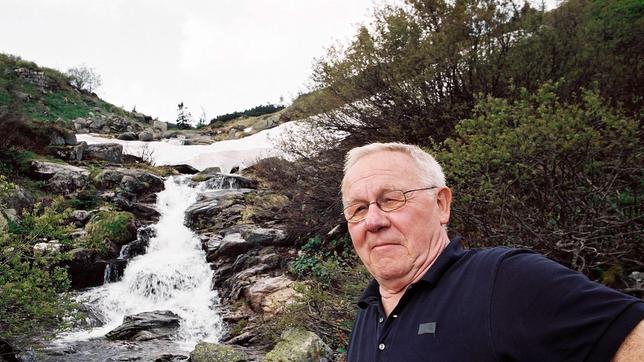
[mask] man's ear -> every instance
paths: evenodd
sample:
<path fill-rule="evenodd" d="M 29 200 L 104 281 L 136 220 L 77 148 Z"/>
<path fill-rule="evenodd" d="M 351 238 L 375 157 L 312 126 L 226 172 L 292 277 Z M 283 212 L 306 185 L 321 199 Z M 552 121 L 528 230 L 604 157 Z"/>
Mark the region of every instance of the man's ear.
<path fill-rule="evenodd" d="M 440 223 L 444 225 L 448 223 L 450 218 L 451 206 L 452 194 L 450 188 L 444 186 L 439 189 L 436 194 L 436 201 L 438 206 Z"/>

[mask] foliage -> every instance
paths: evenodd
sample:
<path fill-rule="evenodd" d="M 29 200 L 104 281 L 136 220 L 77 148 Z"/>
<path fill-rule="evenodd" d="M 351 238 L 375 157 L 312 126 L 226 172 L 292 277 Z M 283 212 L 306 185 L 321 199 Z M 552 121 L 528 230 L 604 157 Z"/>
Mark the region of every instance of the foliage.
<path fill-rule="evenodd" d="M 475 108 L 474 117 L 460 122 L 453 137 L 446 140 L 438 156 L 457 195 L 453 210 L 453 229 L 465 235 L 477 244 L 492 245 L 506 244 L 534 248 L 577 270 L 590 274 L 620 263 L 628 264 L 630 270 L 637 266 L 635 261 L 644 259 L 641 234 L 644 223 L 641 207 L 644 149 L 640 142 L 642 135 L 638 122 L 608 107 L 597 91 L 583 91 L 580 104 L 564 104 L 557 95 L 559 84 L 546 83 L 535 95 L 523 90 L 516 101 L 483 96 Z"/>
<path fill-rule="evenodd" d="M 80 90 L 86 91 L 89 93 L 93 93 L 100 87 L 102 83 L 102 79 L 100 75 L 96 72 L 94 68 L 89 67 L 85 65 L 69 68 L 66 73 L 70 80 L 70 84 L 74 87 Z"/>
<path fill-rule="evenodd" d="M 282 110 L 285 106 L 268 104 L 266 105 L 261 105 L 242 111 L 238 111 L 221 115 L 218 116 L 210 120 L 210 125 L 217 124 L 222 124 L 233 119 L 244 116 L 251 117 L 256 116 L 260 116 L 266 114 L 273 113 Z"/>
<path fill-rule="evenodd" d="M 0 138 L 0 152 L 14 152 L 14 150 L 29 150 L 43 153 L 47 152 L 46 148 L 49 143 L 49 127 L 37 127 L 23 117 L 15 113 L 7 113 L 5 114 L 0 114 L 0 134 L 3 134 Z"/>
<path fill-rule="evenodd" d="M 71 299 L 66 293 L 70 285 L 66 271 L 57 265 L 63 258 L 63 253 L 52 251 L 37 254 L 32 250 L 35 244 L 44 240 L 57 240 L 64 245 L 69 243 L 66 221 L 70 211 L 62 209 L 62 198 L 49 200 L 49 205 L 42 203 L 37 204 L 32 212 L 24 213 L 19 221 L 10 221 L 8 229 L 0 235 L 0 337 L 18 345 L 25 345 L 33 338 L 45 331 L 50 331 L 65 327 L 65 319 L 71 311 Z M 6 181 L 0 176 L 0 189 L 5 189 Z"/>
<path fill-rule="evenodd" d="M 87 234 L 86 239 L 89 247 L 105 251 L 107 246 L 103 243 L 105 239 L 121 244 L 132 238 L 134 232 L 130 226 L 134 219 L 134 215 L 128 212 L 106 211 L 101 211 L 93 216 L 89 223 L 85 227 Z"/>

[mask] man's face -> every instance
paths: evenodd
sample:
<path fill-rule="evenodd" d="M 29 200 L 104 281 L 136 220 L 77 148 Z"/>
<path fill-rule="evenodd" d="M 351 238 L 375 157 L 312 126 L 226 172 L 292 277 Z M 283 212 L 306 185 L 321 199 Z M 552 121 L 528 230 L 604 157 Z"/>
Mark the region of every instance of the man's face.
<path fill-rule="evenodd" d="M 407 203 L 400 209 L 387 213 L 379 209 L 376 204 L 370 205 L 366 219 L 357 223 L 349 223 L 348 227 L 356 252 L 369 271 L 380 283 L 409 284 L 417 276 L 419 271 L 428 266 L 442 250 L 438 247 L 446 234 L 441 224 L 447 223 L 449 216 L 449 206 L 450 198 L 449 189 L 443 187 L 431 190 L 417 191 L 407 194 Z M 405 191 L 434 185 L 427 185 L 422 181 L 415 163 L 411 157 L 404 153 L 392 151 L 379 151 L 363 157 L 349 169 L 345 177 L 343 187 L 343 199 L 345 207 L 357 201 L 371 202 L 377 199 L 386 191 L 395 190 Z"/>

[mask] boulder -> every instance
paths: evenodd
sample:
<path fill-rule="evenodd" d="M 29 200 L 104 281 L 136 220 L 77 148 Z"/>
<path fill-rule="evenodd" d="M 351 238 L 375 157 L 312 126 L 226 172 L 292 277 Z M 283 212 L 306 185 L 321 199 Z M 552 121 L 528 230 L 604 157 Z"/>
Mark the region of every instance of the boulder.
<path fill-rule="evenodd" d="M 173 165 L 167 166 L 177 171 L 182 174 L 189 174 L 193 175 L 199 173 L 199 170 L 189 165 L 185 164 L 181 164 L 177 165 Z"/>
<path fill-rule="evenodd" d="M 156 119 L 153 123 L 153 128 L 158 129 L 163 132 L 166 132 L 168 129 L 167 123 L 162 121 L 156 121 Z"/>
<path fill-rule="evenodd" d="M 190 362 L 240 362 L 251 361 L 247 355 L 247 354 L 233 346 L 214 343 L 201 342 L 196 345 L 194 350 L 190 354 Z"/>
<path fill-rule="evenodd" d="M 147 142 L 155 140 L 154 139 L 154 134 L 153 132 L 149 130 L 145 130 L 145 131 L 139 133 L 138 138 L 141 141 Z"/>
<path fill-rule="evenodd" d="M 219 229 L 229 227 L 241 219 L 240 213 L 246 208 L 243 206 L 244 198 L 244 194 L 251 190 L 220 190 L 202 194 L 198 197 L 198 201 L 186 210 L 186 221 L 189 226 L 200 225 L 204 226 L 209 225 Z"/>
<path fill-rule="evenodd" d="M 89 178 L 90 172 L 87 170 L 82 168 L 69 165 L 39 161 L 32 161 L 31 173 L 35 177 L 41 180 L 46 180 L 49 189 L 57 193 L 68 195 L 88 185 L 90 180 Z"/>
<path fill-rule="evenodd" d="M 169 340 L 175 335 L 180 323 L 180 317 L 176 314 L 170 311 L 154 311 L 150 312 L 145 312 L 125 317 L 122 325 L 111 331 L 106 334 L 106 338 L 113 340 L 121 340 L 144 341 L 159 339 L 164 340 Z"/>
<path fill-rule="evenodd" d="M 74 133 L 62 128 L 56 127 L 52 127 L 49 134 L 50 140 L 50 145 L 54 146 L 75 145 L 78 143 L 76 137 Z"/>
<path fill-rule="evenodd" d="M 85 288 L 99 286 L 103 284 L 106 265 L 106 262 L 98 259 L 98 251 L 93 249 L 78 248 L 67 252 L 69 259 L 62 262 L 63 267 L 67 268 L 71 282 L 72 289 L 83 289 Z"/>
<path fill-rule="evenodd" d="M 58 158 L 69 161 L 78 161 L 82 160 L 84 152 L 87 147 L 87 143 L 83 141 L 83 142 L 73 146 L 68 145 L 60 146 L 49 146 L 50 153 Z"/>
<path fill-rule="evenodd" d="M 107 122 L 106 121 L 104 118 L 100 117 L 98 118 L 92 119 L 89 123 L 89 128 L 95 130 L 100 130 L 104 128 L 102 127 L 105 127 Z"/>
<path fill-rule="evenodd" d="M 123 146 L 119 144 L 111 143 L 106 143 L 104 144 L 98 144 L 88 145 L 85 150 L 83 156 L 84 159 L 102 160 L 114 163 L 123 163 Z"/>
<path fill-rule="evenodd" d="M 112 168 L 107 168 L 95 177 L 95 182 L 102 188 L 112 188 L 118 186 L 129 192 L 131 192 L 139 196 L 150 193 L 155 193 L 164 189 L 164 181 L 159 177 L 151 173 L 144 170 L 138 169 Z"/>
<path fill-rule="evenodd" d="M 138 140 L 138 136 L 136 133 L 132 132 L 125 132 L 120 134 L 116 137 L 120 140 L 124 140 L 129 141 Z"/>
<path fill-rule="evenodd" d="M 288 329 L 282 333 L 280 342 L 270 352 L 266 354 L 264 361 L 269 362 L 306 362 L 331 361 L 333 353 L 329 346 L 324 343 L 319 336 L 312 332 L 301 329 Z"/>
<path fill-rule="evenodd" d="M 267 277 L 256 281 L 251 287 L 246 290 L 246 296 L 250 303 L 250 304 L 254 311 L 258 312 L 262 312 L 269 307 L 268 303 L 274 303 L 277 298 L 273 297 L 272 300 L 266 299 L 270 296 L 278 293 L 283 296 L 289 294 L 292 296 L 296 293 L 286 292 L 279 292 L 287 289 L 293 289 L 290 288 L 294 281 L 283 275 L 282 276 L 272 277 Z M 283 300 L 287 301 L 288 299 Z"/>
<path fill-rule="evenodd" d="M 33 252 L 35 256 L 39 256 L 45 255 L 56 254 L 60 252 L 61 248 L 61 243 L 57 240 L 51 240 L 53 241 L 36 243 L 33 248 Z"/>
<path fill-rule="evenodd" d="M 86 224 L 89 219 L 91 215 L 88 211 L 82 210 L 74 210 L 71 215 L 72 218 L 74 222 L 77 227 L 80 227 Z"/>

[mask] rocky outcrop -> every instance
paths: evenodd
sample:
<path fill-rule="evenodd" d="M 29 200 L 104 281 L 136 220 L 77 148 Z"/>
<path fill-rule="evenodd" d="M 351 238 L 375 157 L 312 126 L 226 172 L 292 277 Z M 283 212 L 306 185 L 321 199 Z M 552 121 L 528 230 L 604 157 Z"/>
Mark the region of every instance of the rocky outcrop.
<path fill-rule="evenodd" d="M 281 336 L 281 341 L 276 345 L 274 349 L 267 354 L 264 361 L 269 362 L 309 362 L 330 361 L 333 354 L 332 350 L 316 335 L 312 332 L 299 329 L 290 329 L 283 332 Z"/>
<path fill-rule="evenodd" d="M 47 94 L 48 90 L 55 89 L 57 84 L 56 81 L 48 77 L 44 72 L 22 67 L 13 70 L 16 76 L 34 85 L 39 88 L 43 92 Z"/>
<path fill-rule="evenodd" d="M 68 195 L 89 185 L 89 171 L 79 167 L 63 164 L 40 161 L 32 161 L 31 168 L 32 177 L 42 180 L 46 180 L 48 188 L 53 192 Z"/>
<path fill-rule="evenodd" d="M 207 227 L 210 229 L 220 230 L 231 226 L 241 219 L 241 213 L 244 209 L 243 203 L 244 199 L 244 194 L 251 191 L 246 189 L 239 190 L 223 190 L 211 191 L 200 195 L 196 203 L 189 207 L 186 212 L 186 220 L 188 225 L 203 228 Z"/>
<path fill-rule="evenodd" d="M 138 135 L 136 133 L 132 132 L 126 132 L 119 134 L 116 139 L 130 141 L 136 140 L 138 139 Z"/>
<path fill-rule="evenodd" d="M 194 350 L 190 354 L 190 362 L 241 362 L 250 361 L 249 356 L 244 352 L 239 349 L 229 345 L 225 345 L 214 343 L 201 342 L 196 345 Z"/>
<path fill-rule="evenodd" d="M 97 113 L 93 113 L 88 117 L 80 117 L 73 120 L 74 128 L 77 133 L 112 133 L 135 132 L 141 132 L 144 128 L 142 125 L 133 120 L 114 115 L 105 115 L 98 112 Z"/>
<path fill-rule="evenodd" d="M 125 191 L 130 192 L 138 196 L 142 196 L 147 194 L 159 192 L 164 189 L 164 183 L 163 179 L 149 172 L 139 169 L 111 168 L 107 168 L 95 177 L 95 181 L 100 187 L 105 189 L 109 188 L 113 188 L 117 186 L 121 187 Z"/>
<path fill-rule="evenodd" d="M 50 145 L 55 146 L 76 145 L 77 143 L 76 135 L 72 132 L 62 128 L 52 127 L 49 134 L 50 140 Z"/>
<path fill-rule="evenodd" d="M 102 160 L 114 163 L 123 163 L 123 146 L 119 144 L 111 143 L 107 143 L 103 144 L 95 144 L 86 146 L 83 155 L 83 159 L 94 160 Z"/>
<path fill-rule="evenodd" d="M 26 210 L 31 210 L 34 203 L 34 197 L 25 189 L 19 185 L 15 185 L 12 189 L 6 192 L 0 199 L 0 204 L 3 204 L 7 209 L 11 209 L 15 210 L 19 214 Z"/>
<path fill-rule="evenodd" d="M 199 170 L 189 165 L 185 164 L 180 164 L 176 165 L 173 165 L 167 166 L 175 170 L 181 174 L 188 174 L 193 175 L 199 173 Z"/>
<path fill-rule="evenodd" d="M 88 146 L 86 142 L 83 141 L 75 145 L 71 145 L 51 146 L 49 148 L 51 154 L 63 160 L 70 161 L 79 161 L 83 159 L 84 153 Z"/>
<path fill-rule="evenodd" d="M 206 181 L 206 187 L 213 189 L 252 189 L 256 188 L 257 184 L 254 180 L 239 175 L 233 174 L 215 174 L 208 177 Z"/>
<path fill-rule="evenodd" d="M 170 311 L 155 311 L 151 312 L 145 312 L 125 317 L 122 325 L 111 331 L 106 334 L 106 338 L 113 340 L 121 340 L 144 341 L 159 339 L 164 340 L 169 340 L 175 335 L 180 323 L 180 317 L 176 314 Z"/>

